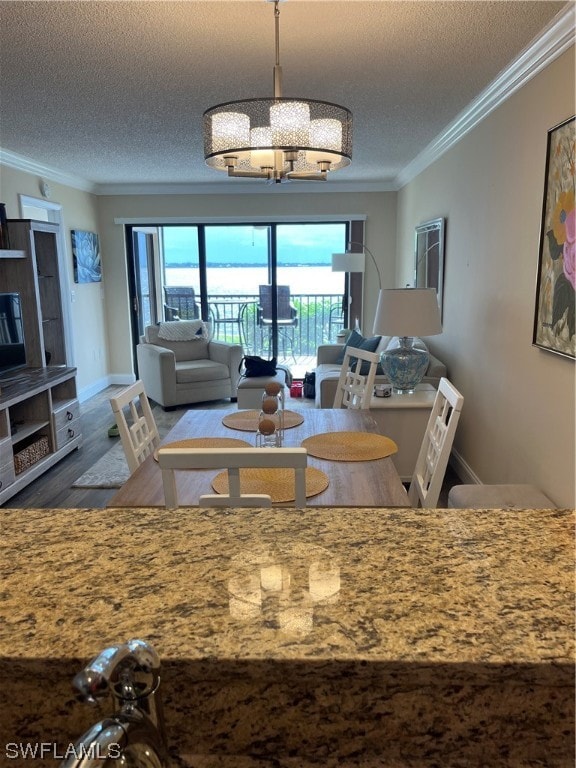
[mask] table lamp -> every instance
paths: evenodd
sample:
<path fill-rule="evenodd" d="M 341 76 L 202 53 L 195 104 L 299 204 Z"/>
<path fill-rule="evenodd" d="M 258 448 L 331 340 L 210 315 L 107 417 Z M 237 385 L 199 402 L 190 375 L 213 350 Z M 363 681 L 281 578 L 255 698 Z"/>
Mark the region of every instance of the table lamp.
<path fill-rule="evenodd" d="M 438 335 L 442 332 L 442 328 L 436 290 L 432 288 L 404 288 L 402 289 L 385 289 L 380 291 L 374 322 L 374 334 L 399 337 L 399 347 L 385 350 L 381 355 L 382 369 L 397 392 L 402 393 L 412 393 L 423 377 L 427 369 L 429 361 L 428 349 L 415 348 L 414 343 L 415 337 Z"/>

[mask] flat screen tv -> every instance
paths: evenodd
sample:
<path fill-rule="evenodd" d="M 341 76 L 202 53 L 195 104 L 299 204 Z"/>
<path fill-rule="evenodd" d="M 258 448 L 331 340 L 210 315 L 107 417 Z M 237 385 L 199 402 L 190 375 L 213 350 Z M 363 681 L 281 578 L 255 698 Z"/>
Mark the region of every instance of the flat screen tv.
<path fill-rule="evenodd" d="M 21 299 L 19 293 L 0 293 L 0 375 L 6 372 L 26 365 L 26 352 L 24 338 L 24 331 Z"/>

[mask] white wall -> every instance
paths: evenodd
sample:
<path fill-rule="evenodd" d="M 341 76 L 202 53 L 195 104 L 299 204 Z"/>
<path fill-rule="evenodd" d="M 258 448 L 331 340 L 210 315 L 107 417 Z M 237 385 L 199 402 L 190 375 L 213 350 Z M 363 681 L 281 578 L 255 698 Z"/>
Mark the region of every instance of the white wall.
<path fill-rule="evenodd" d="M 459 456 L 483 483 L 526 482 L 536 484 L 560 506 L 575 507 L 575 362 L 532 346 L 535 292 L 545 168 L 547 131 L 575 113 L 574 47 L 521 89 L 441 158 L 398 193 L 398 285 L 412 279 L 414 226 L 423 221 L 441 216 L 447 219 L 443 334 L 430 340 L 430 346 L 447 365 L 450 377 L 466 398 L 455 444 Z"/>

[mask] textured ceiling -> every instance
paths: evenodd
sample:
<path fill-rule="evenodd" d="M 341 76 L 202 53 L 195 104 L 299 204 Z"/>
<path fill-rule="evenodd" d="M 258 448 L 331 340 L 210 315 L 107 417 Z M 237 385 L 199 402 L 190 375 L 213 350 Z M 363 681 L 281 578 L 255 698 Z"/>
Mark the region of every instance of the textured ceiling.
<path fill-rule="evenodd" d="M 0 2 L 0 148 L 95 184 L 175 184 L 230 183 L 225 175 L 206 168 L 203 158 L 202 112 L 222 101 L 271 95 L 274 54 L 273 4 L 262 0 L 75 2 Z M 350 108 L 354 116 L 354 150 L 352 164 L 328 182 L 390 183 L 539 33 L 564 6 L 565 2 L 481 1 L 446 2 L 291 0 L 280 4 L 280 52 L 284 79 L 283 94 L 333 101 Z"/>

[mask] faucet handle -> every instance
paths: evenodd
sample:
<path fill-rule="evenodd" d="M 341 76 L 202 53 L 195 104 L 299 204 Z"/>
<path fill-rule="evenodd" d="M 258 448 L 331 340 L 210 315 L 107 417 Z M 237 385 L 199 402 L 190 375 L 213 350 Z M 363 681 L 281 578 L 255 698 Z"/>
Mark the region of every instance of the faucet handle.
<path fill-rule="evenodd" d="M 120 705 L 129 702 L 135 702 L 153 693 L 159 685 L 160 675 L 160 660 L 153 647 L 141 639 L 132 639 L 125 643 L 111 646 L 105 649 L 97 656 L 79 673 L 74 678 L 72 684 L 81 701 L 92 703 L 104 698 L 111 692 Z"/>

